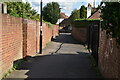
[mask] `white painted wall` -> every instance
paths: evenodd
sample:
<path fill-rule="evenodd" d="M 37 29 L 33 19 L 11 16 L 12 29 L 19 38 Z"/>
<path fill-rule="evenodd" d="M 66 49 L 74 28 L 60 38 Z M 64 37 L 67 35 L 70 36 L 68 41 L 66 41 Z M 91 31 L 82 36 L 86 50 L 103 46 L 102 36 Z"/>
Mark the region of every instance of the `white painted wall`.
<path fill-rule="evenodd" d="M 7 4 L 4 4 L 3 7 L 4 11 L 3 9 L 4 12 L 2 13 L 7 14 Z"/>
<path fill-rule="evenodd" d="M 59 18 L 61 19 L 58 19 L 57 23 L 56 24 L 62 23 L 61 22 L 65 19 Z"/>
<path fill-rule="evenodd" d="M 87 18 L 91 16 L 91 10 L 92 8 L 91 7 L 87 7 Z"/>

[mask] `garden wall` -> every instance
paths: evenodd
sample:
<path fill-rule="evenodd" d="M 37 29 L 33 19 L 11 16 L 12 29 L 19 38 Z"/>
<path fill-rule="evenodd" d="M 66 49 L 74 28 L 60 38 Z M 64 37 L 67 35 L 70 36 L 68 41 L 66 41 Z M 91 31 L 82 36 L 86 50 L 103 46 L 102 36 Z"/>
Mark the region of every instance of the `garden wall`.
<path fill-rule="evenodd" d="M 73 27 L 72 30 L 72 34 L 73 38 L 81 42 L 82 43 L 86 43 L 87 39 L 87 28 L 81 28 Z"/>
<path fill-rule="evenodd" d="M 24 57 L 28 56 L 32 56 L 36 54 L 37 52 L 37 41 L 38 43 L 37 39 L 38 35 L 37 37 L 37 29 L 38 25 L 37 27 L 38 22 L 36 21 L 26 19 L 24 20 L 23 21 L 23 31 L 24 29 L 23 37 L 24 41 L 23 39 L 24 44 L 23 42 L 24 48 L 23 47 L 24 52 L 23 50 L 24 54 L 23 52 Z M 39 46 L 39 45 L 38 44 L 38 46 Z"/>
<path fill-rule="evenodd" d="M 110 36 L 106 35 L 106 31 L 104 30 L 100 30 L 100 34 L 99 49 L 99 67 L 101 72 L 105 78 L 119 78 L 120 80 L 120 57 L 119 59 L 120 55 L 120 46 L 118 46 L 115 39 Z"/>
<path fill-rule="evenodd" d="M 51 38 L 56 38 L 56 36 L 58 36 L 59 27 L 57 25 L 53 25 L 51 26 L 45 23 L 43 23 L 43 39 L 42 44 L 43 42 L 42 46 L 44 46 L 41 48 L 45 48 L 46 47 L 46 43 L 47 44 L 53 39 Z M 44 54 L 45 54 L 45 53 L 44 52 Z"/>
<path fill-rule="evenodd" d="M 104 30 L 100 29 L 100 24 L 95 22 L 96 23 L 94 23 L 90 25 L 89 24 L 88 30 L 85 28 L 79 28 L 73 27 L 72 34 L 72 35 L 76 40 L 81 41 L 83 42 L 87 40 L 88 48 L 92 51 L 92 55 L 95 59 L 103 76 L 106 78 L 108 78 L 120 80 L 120 57 L 119 59 L 120 55 L 120 46 L 117 44 L 116 39 L 111 37 L 111 36 L 106 34 L 106 30 Z M 89 39 L 86 39 L 87 38 Z"/>
<path fill-rule="evenodd" d="M 7 71 L 13 67 L 13 62 L 19 59 L 21 59 L 27 56 L 34 56 L 35 54 L 40 52 L 40 22 L 26 19 L 18 18 L 9 16 L 8 14 L 0 14 L 0 79 L 4 76 Z M 57 36 L 58 34 L 58 28 L 59 30 L 58 26 L 54 25 L 52 25 L 52 28 L 49 28 L 48 24 L 44 23 L 43 24 L 43 44 L 42 42 L 43 47 L 41 48 L 45 48 L 47 43 L 51 41 L 51 39 L 53 36 Z"/>
<path fill-rule="evenodd" d="M 9 16 L 10 15 L 4 15 L 6 14 L 2 15 L 0 13 L 0 23 L 1 21 L 0 26 L 0 34 L 1 32 L 0 36 L 1 34 L 0 39 L 0 66 L 1 70 L 0 77 L 4 75 L 4 72 L 5 74 L 8 70 L 9 69 L 12 67 L 13 63 L 13 61 L 17 60 L 18 59 L 22 58 L 22 43 L 23 45 L 22 40 L 23 40 L 22 31 L 22 18 L 18 18 Z"/>

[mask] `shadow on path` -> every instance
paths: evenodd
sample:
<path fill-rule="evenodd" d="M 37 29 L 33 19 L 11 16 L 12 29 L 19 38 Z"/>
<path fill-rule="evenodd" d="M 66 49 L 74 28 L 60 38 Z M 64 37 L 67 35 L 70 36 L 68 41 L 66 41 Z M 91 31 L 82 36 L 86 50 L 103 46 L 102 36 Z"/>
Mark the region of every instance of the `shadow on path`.
<path fill-rule="evenodd" d="M 27 76 L 27 80 L 30 80 L 36 78 L 68 78 L 81 78 L 87 79 L 92 78 L 98 80 L 99 77 L 100 79 L 100 76 L 97 76 L 95 72 L 91 69 L 91 66 L 89 62 L 88 56 L 89 56 L 88 52 L 84 49 L 83 45 L 79 45 L 81 44 L 75 40 L 71 37 L 71 34 L 61 34 L 59 37 L 50 44 L 47 46 L 49 47 L 44 50 L 47 51 L 50 53 L 52 52 L 52 54 L 43 55 L 39 55 L 34 57 L 30 57 L 23 63 L 22 64 L 18 69 L 17 67 L 17 71 L 23 70 L 27 70 L 27 72 L 22 74 L 22 73 L 17 72 L 19 73 L 15 74 L 15 70 L 9 77 L 10 78 L 14 78 L 16 76 L 22 77 L 21 74 Z"/>
<path fill-rule="evenodd" d="M 52 42 L 56 42 L 62 43 L 73 44 L 82 44 L 82 43 L 78 41 L 73 38 L 72 39 L 71 33 L 61 33 L 57 39 Z"/>

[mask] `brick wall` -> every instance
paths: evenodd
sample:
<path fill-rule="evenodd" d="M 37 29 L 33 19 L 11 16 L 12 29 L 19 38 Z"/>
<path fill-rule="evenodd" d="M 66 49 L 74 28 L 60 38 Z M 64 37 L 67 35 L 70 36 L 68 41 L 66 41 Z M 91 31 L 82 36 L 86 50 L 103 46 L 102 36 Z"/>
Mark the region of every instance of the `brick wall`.
<path fill-rule="evenodd" d="M 25 58 L 25 56 L 32 56 L 36 54 L 37 52 L 37 21 L 30 20 L 26 19 L 27 20 L 23 20 L 23 25 L 24 35 L 23 33 L 24 37 L 24 53 L 23 53 Z"/>
<path fill-rule="evenodd" d="M 48 24 L 44 23 L 43 24 L 43 45 L 42 43 L 43 48 L 45 48 L 47 43 L 51 41 L 52 35 L 52 28 L 49 28 Z"/>
<path fill-rule="evenodd" d="M 43 45 L 42 43 L 43 47 L 44 48 L 45 48 L 47 43 L 51 41 L 52 37 L 54 38 L 59 35 L 58 34 L 59 27 L 56 25 L 49 26 L 48 24 L 44 23 L 43 24 Z"/>
<path fill-rule="evenodd" d="M 2 63 L 2 30 L 1 32 L 2 28 L 2 15 L 0 13 L 0 66 Z M 0 67 L 0 80 L 2 76 L 2 67 Z"/>
<path fill-rule="evenodd" d="M 55 25 L 53 25 L 54 29 L 53 27 L 53 35 L 52 33 L 54 39 L 57 35 L 58 36 L 59 31 L 58 33 L 59 30 L 59 26 Z"/>
<path fill-rule="evenodd" d="M 36 49 L 37 47 L 36 52 L 39 53 L 40 51 L 40 22 L 37 21 L 37 26 L 36 30 L 37 28 L 36 37 L 36 44 L 37 46 Z"/>
<path fill-rule="evenodd" d="M 73 27 L 72 30 L 72 36 L 77 40 L 83 43 L 86 43 L 87 39 L 87 28 L 79 28 Z"/>
<path fill-rule="evenodd" d="M 37 53 L 39 53 L 40 47 L 40 22 L 29 20 L 25 19 L 27 20 L 23 20 L 23 46 L 24 44 L 23 49 L 23 53 L 24 57 L 29 56 L 33 56 Z M 42 40 L 42 49 L 45 48 L 47 43 L 50 42 L 52 37 L 54 36 L 54 37 L 58 35 L 58 26 L 54 25 L 50 27 L 51 26 L 47 26 L 49 25 L 45 23 L 44 22 L 42 27 L 43 27 L 42 31 L 43 29 L 42 35 L 43 33 Z"/>
<path fill-rule="evenodd" d="M 0 21 L 2 22 L 2 26 L 1 24 L 0 29 L 1 34 L 0 35 L 1 35 L 0 38 L 0 50 L 1 50 L 0 52 L 1 56 L 0 54 L 1 59 L 0 62 L 0 66 L 2 70 L 0 71 L 2 71 L 1 76 L 3 76 L 5 72 L 7 72 L 9 68 L 10 70 L 11 66 L 12 68 L 13 62 L 14 61 L 21 58 L 22 56 L 22 38 L 23 40 L 22 33 L 22 19 L 20 18 L 10 17 L 9 15 L 5 15 L 5 13 L 3 16 L 2 14 L 0 19 L 3 19 L 1 20 Z"/>
<path fill-rule="evenodd" d="M 105 78 L 119 78 L 120 80 L 120 57 L 119 59 L 120 55 L 120 46 L 118 46 L 115 39 L 110 36 L 108 36 L 106 35 L 106 31 L 104 30 L 102 31 L 101 29 L 100 34 L 100 41 L 99 46 L 100 44 L 99 49 L 99 67 L 101 72 Z"/>
<path fill-rule="evenodd" d="M 4 74 L 10 69 L 13 67 L 13 62 L 24 57 L 29 56 L 33 56 L 37 53 L 39 53 L 40 47 L 40 22 L 31 20 L 25 19 L 20 18 L 12 17 L 6 14 L 0 14 L 0 80 Z M 43 44 L 42 42 L 43 48 L 45 48 L 47 43 L 51 41 L 52 36 L 56 36 L 58 33 L 58 26 L 54 25 L 53 24 L 52 28 L 49 28 L 48 24 L 44 23 L 43 24 Z"/>

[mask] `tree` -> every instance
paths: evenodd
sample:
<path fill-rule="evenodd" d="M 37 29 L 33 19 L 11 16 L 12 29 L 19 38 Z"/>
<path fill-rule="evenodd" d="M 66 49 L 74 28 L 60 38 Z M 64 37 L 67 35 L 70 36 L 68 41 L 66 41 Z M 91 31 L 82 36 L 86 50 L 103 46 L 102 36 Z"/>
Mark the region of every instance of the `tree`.
<path fill-rule="evenodd" d="M 81 6 L 80 11 L 80 18 L 86 18 L 87 16 L 87 10 L 85 6 L 83 6 L 85 5 Z"/>
<path fill-rule="evenodd" d="M 12 16 L 26 18 L 35 20 L 39 20 L 39 14 L 37 14 L 37 11 L 33 9 L 32 8 L 30 4 L 31 3 L 25 2 L 27 3 L 19 2 L 7 2 L 8 8 L 7 7 L 8 13 L 9 14 Z"/>
<path fill-rule="evenodd" d="M 60 11 L 59 4 L 56 2 L 50 2 L 52 3 L 48 3 L 43 9 L 43 20 L 44 20 L 53 24 L 56 24 L 58 20 L 60 15 Z"/>
<path fill-rule="evenodd" d="M 80 10 L 74 9 L 71 14 L 70 19 L 71 23 L 72 22 L 76 19 L 79 19 L 80 17 Z"/>

